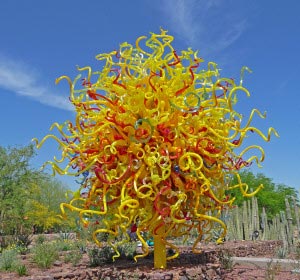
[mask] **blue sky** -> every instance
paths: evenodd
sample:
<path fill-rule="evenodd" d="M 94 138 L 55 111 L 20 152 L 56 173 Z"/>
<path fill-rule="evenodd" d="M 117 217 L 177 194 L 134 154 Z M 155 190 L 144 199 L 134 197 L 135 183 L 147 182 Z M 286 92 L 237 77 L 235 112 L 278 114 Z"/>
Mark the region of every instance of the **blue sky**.
<path fill-rule="evenodd" d="M 55 84 L 55 79 L 63 74 L 74 78 L 76 74 L 76 66 L 97 65 L 94 57 L 98 54 L 118 49 L 120 43 L 125 42 L 134 43 L 136 38 L 153 32 L 158 33 L 161 26 L 175 37 L 174 48 L 180 51 L 192 46 L 206 62 L 213 61 L 217 63 L 223 76 L 239 78 L 241 67 L 245 65 L 252 69 L 254 73 L 245 75 L 244 84 L 251 92 L 250 99 L 242 98 L 242 110 L 246 112 L 252 108 L 267 112 L 267 119 L 263 121 L 256 118 L 254 124 L 265 132 L 269 126 L 275 127 L 281 138 L 273 137 L 270 143 L 260 142 L 266 153 L 266 158 L 260 171 L 278 183 L 283 183 L 298 189 L 300 185 L 300 96 L 299 92 L 300 72 L 300 16 L 300 2 L 296 0 L 283 1 L 257 0 L 186 0 L 102 1 L 54 0 L 48 1 L 28 0 L 24 1 L 11 0 L 0 2 L 0 102 L 1 106 L 0 115 L 1 122 L 0 145 L 5 147 L 28 145 L 33 137 L 40 139 L 47 134 L 52 123 L 73 120 L 74 114 L 68 101 L 68 87 L 66 83 Z M 41 148 L 32 163 L 36 167 L 59 154 L 56 143 L 49 141 Z M 60 178 L 72 188 L 76 185 L 72 177 Z"/>

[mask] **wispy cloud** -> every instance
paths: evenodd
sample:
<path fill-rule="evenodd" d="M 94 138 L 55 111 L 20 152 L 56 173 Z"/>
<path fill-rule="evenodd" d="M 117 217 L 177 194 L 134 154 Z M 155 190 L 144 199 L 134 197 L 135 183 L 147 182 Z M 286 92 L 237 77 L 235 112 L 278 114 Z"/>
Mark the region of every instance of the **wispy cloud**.
<path fill-rule="evenodd" d="M 219 51 L 233 44 L 243 33 L 247 26 L 247 21 L 244 15 L 235 11 L 229 9 L 226 5 L 226 1 L 218 0 L 163 0 L 162 8 L 169 23 L 170 28 L 190 46 L 200 50 L 206 54 Z"/>
<path fill-rule="evenodd" d="M 66 96 L 62 96 L 58 94 L 55 94 L 53 90 L 49 87 L 42 85 L 42 80 L 38 72 L 28 65 L 22 62 L 18 61 L 0 55 L 0 88 L 7 90 L 7 91 L 21 96 L 25 96 L 35 100 L 43 104 L 65 110 L 69 110 L 72 111 L 72 108 Z"/>

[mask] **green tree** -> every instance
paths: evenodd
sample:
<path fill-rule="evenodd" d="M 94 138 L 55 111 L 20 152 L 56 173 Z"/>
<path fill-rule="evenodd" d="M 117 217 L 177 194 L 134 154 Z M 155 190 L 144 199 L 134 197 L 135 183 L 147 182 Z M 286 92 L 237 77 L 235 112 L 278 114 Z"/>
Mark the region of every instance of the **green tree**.
<path fill-rule="evenodd" d="M 39 174 L 30 168 L 29 161 L 35 153 L 32 145 L 20 148 L 6 148 L 0 147 L 0 220 L 0 228 L 3 233 L 12 233 L 15 231 L 20 231 L 26 224 L 26 220 L 24 220 L 25 213 L 24 204 L 31 184 Z"/>
<path fill-rule="evenodd" d="M 32 188 L 32 192 L 30 198 L 27 202 L 26 207 L 27 211 L 26 214 L 31 224 L 33 224 L 38 227 L 42 231 L 47 230 L 51 228 L 57 229 L 62 226 L 69 227 L 73 225 L 64 221 L 59 217 L 61 213 L 60 208 L 60 204 L 66 200 L 65 195 L 67 191 L 67 187 L 59 181 L 52 177 L 46 174 L 43 174 L 43 177 L 40 177 L 38 182 L 35 183 Z"/>
<path fill-rule="evenodd" d="M 27 230 L 30 230 L 35 223 L 35 219 L 29 219 L 28 212 L 35 210 L 30 204 L 39 205 L 40 208 L 45 209 L 53 215 L 59 212 L 59 204 L 65 199 L 64 194 L 67 188 L 44 172 L 38 171 L 31 167 L 30 161 L 36 153 L 32 145 L 27 145 L 29 146 L 8 148 L 0 147 L 0 232 L 3 234 L 14 234 L 23 233 Z"/>
<path fill-rule="evenodd" d="M 267 215 L 271 218 L 275 215 L 281 211 L 285 211 L 285 198 L 295 197 L 298 203 L 298 195 L 297 190 L 284 184 L 275 184 L 272 179 L 267 177 L 261 173 L 255 174 L 248 170 L 244 170 L 239 173 L 241 178 L 242 182 L 246 183 L 250 189 L 255 190 L 258 186 L 262 184 L 264 186 L 262 190 L 257 193 L 256 195 L 258 202 L 258 206 L 261 211 L 263 206 L 266 210 Z M 234 189 L 229 192 L 231 195 L 236 196 L 235 205 L 241 206 L 243 202 L 246 198 L 243 197 L 239 191 Z M 231 186 L 238 184 L 237 178 L 232 179 Z"/>

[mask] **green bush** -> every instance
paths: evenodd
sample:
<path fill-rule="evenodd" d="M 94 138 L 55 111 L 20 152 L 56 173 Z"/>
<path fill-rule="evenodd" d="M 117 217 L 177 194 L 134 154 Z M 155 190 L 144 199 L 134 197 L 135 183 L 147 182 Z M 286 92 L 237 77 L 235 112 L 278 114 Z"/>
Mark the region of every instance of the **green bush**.
<path fill-rule="evenodd" d="M 30 234 L 18 234 L 16 238 L 16 242 L 17 246 L 22 246 L 26 248 L 30 247 L 29 246 L 32 242 L 32 235 Z"/>
<path fill-rule="evenodd" d="M 27 269 L 25 265 L 18 265 L 16 268 L 16 272 L 17 272 L 19 276 L 23 276 L 27 275 Z"/>
<path fill-rule="evenodd" d="M 13 249 L 6 249 L 2 251 L 0 259 L 0 270 L 9 271 L 14 271 L 17 266 L 19 262 L 17 256 L 17 251 Z"/>
<path fill-rule="evenodd" d="M 133 259 L 136 254 L 137 244 L 136 242 L 128 242 L 123 244 L 119 246 L 118 245 L 118 250 L 120 253 L 121 257 L 131 260 Z"/>
<path fill-rule="evenodd" d="M 37 244 L 42 244 L 46 241 L 46 237 L 42 234 L 40 234 L 37 236 L 36 243 Z"/>
<path fill-rule="evenodd" d="M 232 253 L 227 249 L 223 249 L 225 250 L 221 250 L 218 254 L 219 260 L 220 261 L 222 265 L 225 270 L 232 270 L 233 266 L 234 262 L 233 264 Z"/>
<path fill-rule="evenodd" d="M 91 267 L 95 267 L 106 263 L 111 263 L 112 261 L 112 257 L 114 254 L 114 253 L 111 247 L 107 246 L 106 246 L 99 248 L 95 247 L 91 249 L 88 249 L 89 262 Z"/>
<path fill-rule="evenodd" d="M 67 263 L 72 263 L 73 265 L 77 265 L 82 258 L 82 254 L 79 249 L 75 250 L 68 252 L 69 253 L 64 256 L 64 261 Z"/>
<path fill-rule="evenodd" d="M 87 250 L 87 241 L 85 240 L 76 240 L 74 243 L 74 247 L 75 245 L 76 249 L 79 249 L 81 253 L 85 253 Z"/>
<path fill-rule="evenodd" d="M 32 242 L 32 236 L 29 234 L 18 234 L 16 237 L 15 242 L 17 249 L 17 250 L 20 254 L 24 255 L 29 252 L 29 247 Z"/>
<path fill-rule="evenodd" d="M 41 268 L 50 268 L 54 262 L 59 256 L 58 249 L 55 243 L 54 243 L 46 242 L 48 243 L 37 244 L 32 250 L 32 257 L 34 262 Z"/>
<path fill-rule="evenodd" d="M 59 239 L 54 242 L 56 243 L 54 243 L 58 251 L 69 251 L 74 249 L 75 248 L 76 248 L 75 242 L 71 241 L 72 240 Z"/>
<path fill-rule="evenodd" d="M 286 258 L 286 257 L 288 253 L 288 249 L 284 247 L 280 247 L 278 248 L 276 253 L 278 258 L 282 259 Z"/>
<path fill-rule="evenodd" d="M 10 246 L 15 243 L 14 237 L 12 236 L 1 236 L 0 241 L 0 253 L 2 252 Z"/>

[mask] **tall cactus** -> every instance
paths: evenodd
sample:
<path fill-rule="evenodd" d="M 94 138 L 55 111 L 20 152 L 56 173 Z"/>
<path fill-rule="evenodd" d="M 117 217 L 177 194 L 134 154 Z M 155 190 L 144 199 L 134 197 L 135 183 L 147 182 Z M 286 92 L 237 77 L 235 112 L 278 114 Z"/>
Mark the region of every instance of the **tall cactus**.
<path fill-rule="evenodd" d="M 248 199 L 247 202 L 247 208 L 248 224 L 248 234 L 249 235 L 245 236 L 245 240 L 250 240 L 252 236 L 253 230 L 253 224 L 252 213 L 252 209 L 251 200 Z"/>
<path fill-rule="evenodd" d="M 262 224 L 262 235 L 261 239 L 264 240 L 268 240 L 270 237 L 269 223 L 268 222 L 267 215 L 265 209 L 265 207 L 263 207 L 262 210 L 261 218 Z"/>
<path fill-rule="evenodd" d="M 257 198 L 253 197 L 252 199 L 247 201 L 245 200 L 241 208 L 237 207 L 229 210 L 227 214 L 229 218 L 226 222 L 228 225 L 228 239 L 243 240 L 248 240 L 252 238 L 253 231 L 257 230 L 261 233 L 259 237 L 262 240 L 282 240 L 285 249 L 293 250 L 294 243 L 299 239 L 300 225 L 299 210 L 295 198 L 292 198 L 293 203 L 292 207 L 287 197 L 285 200 L 286 209 L 275 215 L 271 221 L 268 218 L 267 211 L 263 206 L 261 213 L 259 212 Z M 261 225 L 262 231 L 259 230 Z"/>
<path fill-rule="evenodd" d="M 248 211 L 247 203 L 245 200 L 243 203 L 242 213 L 243 227 L 244 234 L 243 238 L 244 240 L 248 240 L 250 235 L 249 228 L 249 221 L 248 216 L 249 218 Z"/>
<path fill-rule="evenodd" d="M 276 240 L 282 239 L 281 238 L 281 223 L 282 225 L 281 221 L 280 216 L 281 215 L 277 214 L 276 215 L 273 219 L 273 226 L 271 230 L 270 235 L 271 239 Z"/>
<path fill-rule="evenodd" d="M 284 248 L 289 248 L 290 242 L 289 243 L 288 232 L 289 228 L 288 226 L 288 222 L 286 218 L 286 215 L 284 211 L 280 211 L 280 219 L 281 223 L 280 224 L 280 228 L 281 238 L 283 242 Z"/>
<path fill-rule="evenodd" d="M 291 247 L 294 242 L 293 241 L 293 220 L 291 212 L 291 209 L 288 198 L 285 198 L 286 213 L 287 221 L 286 230 L 287 236 L 287 240 L 290 247 Z"/>
<path fill-rule="evenodd" d="M 258 208 L 257 199 L 256 197 L 252 197 L 251 201 L 252 207 L 252 211 L 251 215 L 252 219 L 252 229 L 251 231 L 253 235 L 255 231 L 259 232 L 260 225 L 259 223 L 259 219 Z M 258 237 L 254 236 L 252 238 L 256 239 Z"/>
<path fill-rule="evenodd" d="M 299 239 L 300 224 L 299 215 L 299 209 L 297 204 L 296 199 L 295 197 L 292 197 L 294 208 L 295 218 L 297 227 L 296 230 L 297 231 L 295 235 L 295 238 L 298 239 Z"/>

